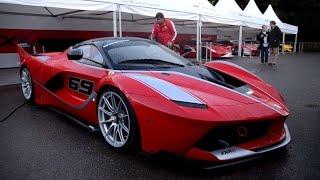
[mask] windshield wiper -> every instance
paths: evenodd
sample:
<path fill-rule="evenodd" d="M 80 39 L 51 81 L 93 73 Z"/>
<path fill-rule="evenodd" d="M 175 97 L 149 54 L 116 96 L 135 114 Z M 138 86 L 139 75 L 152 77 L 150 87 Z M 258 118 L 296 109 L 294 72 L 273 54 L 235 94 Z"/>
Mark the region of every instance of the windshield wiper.
<path fill-rule="evenodd" d="M 120 64 L 136 64 L 134 63 L 144 64 L 161 65 L 161 66 L 164 65 L 171 65 L 176 66 L 183 67 L 186 65 L 170 62 L 166 61 L 157 59 L 137 59 L 135 60 L 126 60 L 119 63 Z"/>

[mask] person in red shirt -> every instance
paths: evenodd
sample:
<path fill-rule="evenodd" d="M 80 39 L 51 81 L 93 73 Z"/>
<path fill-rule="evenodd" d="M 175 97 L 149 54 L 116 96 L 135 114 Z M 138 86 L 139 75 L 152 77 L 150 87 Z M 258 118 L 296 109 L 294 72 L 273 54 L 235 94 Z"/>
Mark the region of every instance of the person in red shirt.
<path fill-rule="evenodd" d="M 156 20 L 154 24 L 151 36 L 151 39 L 156 41 L 172 49 L 173 47 L 173 43 L 177 35 L 177 34 L 174 23 L 170 20 L 165 18 L 164 17 L 163 13 L 160 12 L 156 14 Z"/>

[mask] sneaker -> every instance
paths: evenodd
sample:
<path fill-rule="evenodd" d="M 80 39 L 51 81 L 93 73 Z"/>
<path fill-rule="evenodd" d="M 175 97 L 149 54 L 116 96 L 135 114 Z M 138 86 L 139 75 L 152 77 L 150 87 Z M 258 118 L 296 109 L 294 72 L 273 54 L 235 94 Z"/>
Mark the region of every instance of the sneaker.
<path fill-rule="evenodd" d="M 268 63 L 269 67 L 270 66 L 274 65 L 272 63 Z"/>

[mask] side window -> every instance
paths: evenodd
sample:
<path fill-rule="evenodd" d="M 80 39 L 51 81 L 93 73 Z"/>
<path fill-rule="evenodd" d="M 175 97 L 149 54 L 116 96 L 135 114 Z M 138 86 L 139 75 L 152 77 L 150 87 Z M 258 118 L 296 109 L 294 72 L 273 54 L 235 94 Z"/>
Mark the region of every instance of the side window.
<path fill-rule="evenodd" d="M 103 57 L 99 51 L 95 46 L 91 45 L 85 45 L 78 47 L 83 50 L 83 57 L 79 62 L 90 65 L 101 67 L 103 63 Z"/>

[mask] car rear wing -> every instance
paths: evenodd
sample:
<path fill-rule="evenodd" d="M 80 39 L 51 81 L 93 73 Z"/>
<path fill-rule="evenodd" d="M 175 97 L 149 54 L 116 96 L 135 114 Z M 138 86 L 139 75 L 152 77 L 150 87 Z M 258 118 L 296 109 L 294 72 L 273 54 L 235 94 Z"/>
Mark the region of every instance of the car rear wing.
<path fill-rule="evenodd" d="M 19 53 L 20 63 L 21 65 L 22 63 L 22 62 L 30 58 L 32 58 L 32 54 L 31 56 L 27 51 L 27 47 L 28 48 L 32 47 L 28 44 L 26 43 L 22 43 L 20 44 L 16 44 L 18 55 Z"/>
<path fill-rule="evenodd" d="M 30 59 L 34 59 L 42 61 L 45 61 L 51 58 L 52 57 L 56 56 L 61 54 L 61 52 L 55 52 L 45 53 L 44 51 L 44 47 L 42 46 L 38 46 L 36 45 L 32 46 L 27 43 L 21 43 L 16 45 L 17 47 L 17 51 L 19 55 L 21 65 L 25 60 Z M 39 51 L 39 47 L 43 50 L 41 50 Z M 40 53 L 36 53 L 39 52 L 42 52 Z"/>

